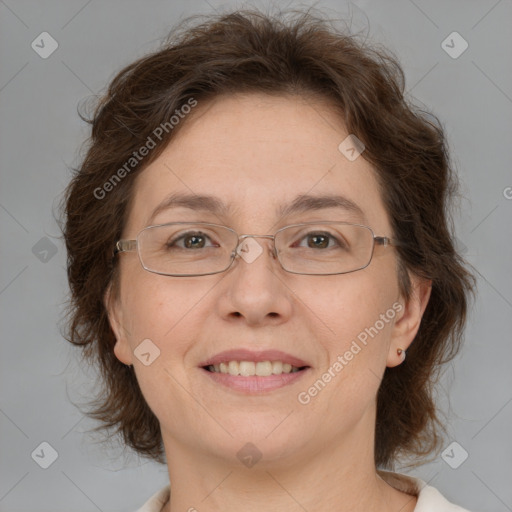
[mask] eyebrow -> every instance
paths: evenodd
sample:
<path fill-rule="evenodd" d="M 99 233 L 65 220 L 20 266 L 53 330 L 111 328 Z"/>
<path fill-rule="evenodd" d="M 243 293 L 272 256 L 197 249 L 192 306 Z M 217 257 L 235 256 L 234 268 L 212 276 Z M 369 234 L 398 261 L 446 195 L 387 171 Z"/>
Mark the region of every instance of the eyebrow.
<path fill-rule="evenodd" d="M 298 196 L 291 202 L 276 209 L 276 215 L 280 217 L 285 217 L 294 214 L 333 208 L 341 209 L 358 216 L 366 220 L 366 216 L 360 207 L 353 201 L 343 196 L 337 195 L 313 195 L 303 194 Z M 231 206 L 225 203 L 217 197 L 209 195 L 199 195 L 183 193 L 173 193 L 165 198 L 155 209 L 152 213 L 148 221 L 150 224 L 156 216 L 163 211 L 175 208 L 187 208 L 195 211 L 208 212 L 221 216 L 225 216 L 232 212 Z"/>

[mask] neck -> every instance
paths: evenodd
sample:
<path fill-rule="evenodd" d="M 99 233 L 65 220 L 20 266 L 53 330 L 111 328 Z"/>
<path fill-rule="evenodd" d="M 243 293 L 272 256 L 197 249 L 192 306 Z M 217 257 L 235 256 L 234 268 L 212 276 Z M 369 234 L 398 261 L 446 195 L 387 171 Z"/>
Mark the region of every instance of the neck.
<path fill-rule="evenodd" d="M 267 460 L 263 458 L 250 468 L 244 466 L 238 461 L 193 451 L 190 446 L 184 447 L 167 439 L 166 448 L 169 463 L 168 467 L 171 484 L 171 499 L 164 508 L 165 512 L 185 511 L 196 512 L 213 512 L 241 510 L 248 512 L 260 512 L 264 510 L 323 512 L 378 512 L 396 511 L 413 512 L 416 502 L 416 498 L 392 488 L 378 476 L 374 464 L 373 441 L 362 445 L 352 438 L 336 444 L 326 442 L 321 449 L 305 450 L 300 454 Z"/>

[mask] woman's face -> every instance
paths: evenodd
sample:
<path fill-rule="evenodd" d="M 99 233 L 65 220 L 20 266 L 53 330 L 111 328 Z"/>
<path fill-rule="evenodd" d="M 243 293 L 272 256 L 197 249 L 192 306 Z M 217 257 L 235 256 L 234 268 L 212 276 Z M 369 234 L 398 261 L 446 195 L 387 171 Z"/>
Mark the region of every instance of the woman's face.
<path fill-rule="evenodd" d="M 261 462 L 276 461 L 285 456 L 308 457 L 329 446 L 371 450 L 375 420 L 376 395 L 385 367 L 400 364 L 397 347 L 406 349 L 415 332 L 398 287 L 396 255 L 391 247 L 376 246 L 370 266 L 357 272 L 329 276 L 299 275 L 285 272 L 271 255 L 272 240 L 257 237 L 248 247 L 259 252 L 255 260 L 237 258 L 229 270 L 219 274 L 191 277 L 168 277 L 143 270 L 136 253 L 119 254 L 121 271 L 119 297 L 110 309 L 110 318 L 117 337 L 116 356 L 126 364 L 133 364 L 141 390 L 160 423 L 166 451 L 180 450 L 240 464 L 244 455 L 262 454 Z M 123 238 L 133 239 L 145 226 L 173 222 L 209 222 L 233 228 L 239 234 L 273 234 L 285 225 L 313 221 L 344 221 L 369 225 L 376 235 L 391 236 L 390 225 L 370 163 L 360 157 L 351 161 L 338 148 L 348 135 L 339 117 L 327 105 L 302 99 L 251 94 L 223 97 L 204 105 L 199 103 L 165 151 L 139 175 Z M 227 359 L 257 361 L 261 351 L 279 351 L 287 355 L 262 355 L 275 361 L 296 357 L 309 368 L 285 377 L 236 377 L 214 374 L 203 368 L 206 361 L 227 350 L 246 350 L 248 354 Z M 338 195 L 356 204 L 361 212 L 339 206 L 300 211 L 284 216 L 277 212 L 300 196 Z M 212 196 L 227 207 L 215 213 L 203 208 L 172 207 L 152 213 L 169 195 Z M 258 387 L 257 381 L 271 383 L 267 389 L 243 387 L 245 382 Z M 279 362 L 271 368 L 279 372 Z"/>

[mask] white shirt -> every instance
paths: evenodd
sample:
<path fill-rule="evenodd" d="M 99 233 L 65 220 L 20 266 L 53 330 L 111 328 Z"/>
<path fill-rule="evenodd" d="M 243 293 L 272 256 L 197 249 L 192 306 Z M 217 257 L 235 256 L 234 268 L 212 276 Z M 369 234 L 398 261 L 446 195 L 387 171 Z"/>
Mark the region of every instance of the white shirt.
<path fill-rule="evenodd" d="M 469 512 L 468 510 L 453 504 L 444 498 L 440 492 L 433 487 L 426 484 L 423 480 L 397 473 L 378 470 L 378 474 L 391 486 L 405 493 L 418 497 L 417 502 L 414 512 Z M 170 486 L 168 485 L 156 493 L 140 508 L 135 512 L 161 512 L 163 507 L 167 504 L 170 494 Z"/>

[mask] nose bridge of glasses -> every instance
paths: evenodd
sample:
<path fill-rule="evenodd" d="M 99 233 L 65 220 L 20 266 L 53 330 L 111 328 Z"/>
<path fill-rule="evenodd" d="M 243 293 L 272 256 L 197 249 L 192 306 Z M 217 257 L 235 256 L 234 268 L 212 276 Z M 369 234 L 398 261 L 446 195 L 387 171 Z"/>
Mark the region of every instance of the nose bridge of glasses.
<path fill-rule="evenodd" d="M 248 238 L 265 238 L 273 240 L 272 247 L 272 252 L 274 259 L 277 255 L 277 253 L 275 245 L 275 235 L 264 235 L 246 234 L 242 234 L 244 235 L 239 235 L 238 240 L 237 247 L 235 248 L 234 255 L 238 250 L 238 248 L 242 245 L 244 240 Z"/>

